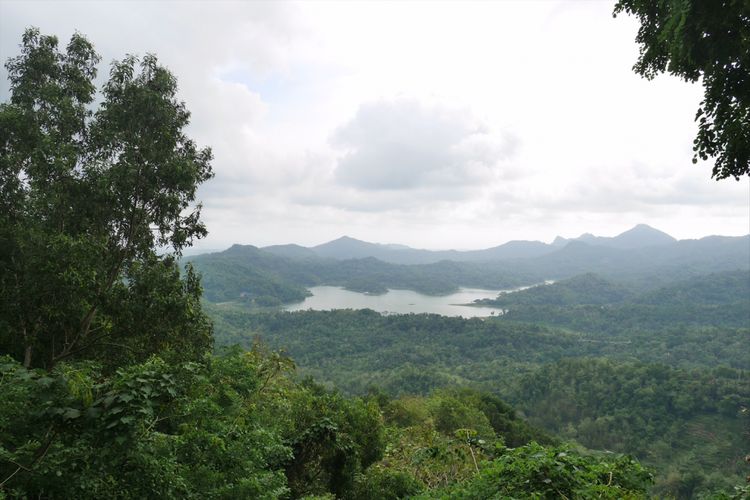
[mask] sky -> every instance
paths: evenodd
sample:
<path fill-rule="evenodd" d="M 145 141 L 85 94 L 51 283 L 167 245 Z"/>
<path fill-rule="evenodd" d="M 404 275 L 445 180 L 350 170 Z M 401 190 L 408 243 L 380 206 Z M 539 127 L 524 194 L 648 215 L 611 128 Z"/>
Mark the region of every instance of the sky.
<path fill-rule="evenodd" d="M 346 235 L 368 241 L 435 249 L 485 248 L 520 239 L 550 241 L 556 236 L 574 237 L 586 232 L 611 237 L 643 222 L 683 240 L 712 234 L 739 235 L 750 233 L 750 179 L 711 181 L 711 163 L 692 164 L 693 119 L 703 92 L 701 87 L 664 74 L 649 82 L 635 74 L 637 21 L 624 15 L 612 18 L 613 1 L 360 2 L 130 1 L 105 0 L 94 2 L 0 0 L 0 60 L 17 55 L 22 32 L 31 25 L 58 36 L 62 47 L 76 30 L 88 37 L 101 55 L 99 82 L 105 81 L 110 63 L 127 55 L 153 53 L 177 76 L 181 98 L 193 115 L 187 132 L 199 145 L 213 148 L 215 177 L 198 190 L 209 234 L 195 249 L 222 249 L 234 243 L 264 245 L 291 243 L 314 245 Z M 0 69 L 0 101 L 8 98 L 7 71 Z"/>

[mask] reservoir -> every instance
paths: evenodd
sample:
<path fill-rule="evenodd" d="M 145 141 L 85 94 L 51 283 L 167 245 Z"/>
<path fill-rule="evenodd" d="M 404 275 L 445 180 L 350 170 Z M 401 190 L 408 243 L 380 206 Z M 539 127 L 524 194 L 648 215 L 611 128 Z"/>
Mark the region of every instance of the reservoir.
<path fill-rule="evenodd" d="M 357 309 L 371 309 L 381 313 L 395 313 L 399 314 L 414 313 L 430 313 L 448 316 L 483 317 L 502 314 L 502 309 L 487 307 L 475 307 L 464 305 L 472 302 L 477 299 L 490 298 L 495 298 L 501 290 L 487 290 L 463 288 L 457 292 L 449 295 L 437 296 L 424 295 L 410 290 L 389 290 L 386 294 L 376 295 L 370 295 L 346 290 L 340 287 L 332 286 L 319 286 L 309 288 L 312 295 L 301 302 L 285 306 L 284 309 L 290 311 L 306 310 Z"/>

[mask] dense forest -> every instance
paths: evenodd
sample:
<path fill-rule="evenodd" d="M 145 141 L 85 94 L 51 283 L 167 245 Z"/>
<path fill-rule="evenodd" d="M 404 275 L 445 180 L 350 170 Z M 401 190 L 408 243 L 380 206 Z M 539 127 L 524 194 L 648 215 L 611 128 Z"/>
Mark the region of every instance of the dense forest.
<path fill-rule="evenodd" d="M 452 387 L 468 387 L 498 395 L 518 407 L 530 422 L 556 436 L 592 448 L 633 454 L 656 470 L 655 493 L 687 497 L 740 483 L 745 472 L 743 460 L 749 442 L 746 403 L 750 398 L 750 299 L 750 271 L 734 271 L 693 278 L 639 294 L 590 274 L 499 296 L 496 302 L 508 311 L 501 317 L 465 319 L 426 314 L 383 315 L 367 310 L 260 312 L 237 305 L 207 305 L 207 311 L 214 319 L 217 345 L 250 345 L 258 339 L 286 352 L 298 362 L 302 373 L 352 394 L 366 394 L 375 388 L 389 395 L 426 394 Z"/>
<path fill-rule="evenodd" d="M 584 238 L 547 245 L 521 243 L 448 259 L 398 248 L 396 262 L 370 255 L 341 254 L 334 248 L 234 246 L 223 252 L 184 259 L 182 252 L 207 233 L 196 198 L 198 187 L 213 177 L 212 152 L 186 136 L 191 114 L 178 98 L 177 80 L 153 54 L 114 61 L 104 84 L 97 90 L 99 54 L 79 32 L 62 49 L 57 38 L 31 28 L 24 32 L 19 55 L 7 61 L 11 97 L 0 109 L 0 498 L 279 498 L 331 499 L 644 498 L 650 497 L 737 499 L 750 495 L 743 458 L 750 448 L 750 304 L 749 237 L 678 241 L 641 227 L 619 239 Z M 331 284 L 370 294 L 400 288 L 441 295 L 461 287 L 512 288 L 554 281 L 467 306 L 495 305 L 506 312 L 495 318 L 469 319 L 428 314 L 386 315 L 370 310 L 284 312 L 278 305 L 301 300 L 315 284 Z M 651 239 L 643 246 L 632 243 L 645 233 Z"/>

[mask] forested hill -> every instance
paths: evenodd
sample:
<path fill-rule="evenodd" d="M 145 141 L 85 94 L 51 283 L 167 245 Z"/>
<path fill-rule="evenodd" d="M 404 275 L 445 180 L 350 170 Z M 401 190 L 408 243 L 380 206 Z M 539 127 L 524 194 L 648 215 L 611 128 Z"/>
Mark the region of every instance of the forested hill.
<path fill-rule="evenodd" d="M 744 304 L 750 306 L 750 271 L 736 270 L 699 276 L 664 287 L 658 289 L 637 298 L 635 302 L 647 304 L 674 305 L 683 304 L 687 302 L 695 304 L 716 305 Z"/>
<path fill-rule="evenodd" d="M 213 305 L 208 311 L 215 319 L 217 343 L 251 345 L 256 337 L 292 354 L 304 373 L 356 395 L 375 385 L 390 395 L 427 394 L 442 388 L 470 387 L 498 394 L 519 406 L 531 421 L 554 433 L 595 448 L 632 453 L 657 469 L 657 487 L 662 493 L 674 495 L 679 488 L 692 492 L 732 487 L 742 481 L 746 418 L 739 409 L 750 395 L 748 380 L 750 331 L 747 327 L 730 327 L 714 320 L 714 325 L 674 325 L 667 321 L 671 310 L 657 311 L 633 328 L 626 325 L 612 331 L 598 330 L 599 318 L 577 312 L 579 324 L 562 329 L 500 318 L 486 320 L 454 318 L 423 314 L 385 316 L 366 310 L 249 313 L 245 308 L 220 309 Z M 616 325 L 619 320 L 640 316 L 644 309 L 632 309 L 604 318 L 604 323 Z"/>
<path fill-rule="evenodd" d="M 652 291 L 634 292 L 591 273 L 507 295 L 503 317 L 464 319 L 422 314 L 384 316 L 369 310 L 312 311 L 255 313 L 237 305 L 206 305 L 214 320 L 217 344 L 250 346 L 256 337 L 294 356 L 303 373 L 352 393 L 365 393 L 372 385 L 391 395 L 426 394 L 446 388 L 465 387 L 496 393 L 520 407 L 531 422 L 552 433 L 594 448 L 633 453 L 657 470 L 656 494 L 686 498 L 738 484 L 744 476 L 743 460 L 750 437 L 746 431 L 747 417 L 742 408 L 750 396 L 748 347 L 750 342 L 750 271 L 726 271 L 683 280 Z"/>
<path fill-rule="evenodd" d="M 670 335 L 684 335 L 682 342 L 696 342 L 695 348 L 699 349 L 701 335 L 707 344 L 711 335 L 720 327 L 747 329 L 750 325 L 750 271 L 736 270 L 700 276 L 676 282 L 652 291 L 638 293 L 630 292 L 623 296 L 624 288 L 593 275 L 585 275 L 547 285 L 542 285 L 511 294 L 502 294 L 495 299 L 484 299 L 480 304 L 507 309 L 503 319 L 543 324 L 584 332 L 608 335 L 611 339 L 623 336 L 631 340 L 637 338 L 641 346 L 662 338 L 668 330 Z M 730 363 L 736 353 L 727 352 L 725 357 L 716 359 L 716 363 Z M 736 354 L 750 358 L 748 349 L 742 349 Z"/>
<path fill-rule="evenodd" d="M 510 293 L 501 293 L 494 299 L 486 299 L 475 301 L 479 305 L 507 308 L 517 310 L 527 306 L 611 305 L 629 303 L 662 307 L 682 307 L 689 306 L 698 307 L 723 305 L 744 310 L 750 307 L 750 270 L 735 270 L 698 276 L 675 282 L 651 291 L 638 293 L 617 283 L 609 281 L 594 273 L 588 273 L 548 284 L 542 284 Z"/>
<path fill-rule="evenodd" d="M 560 246 L 550 246 L 550 251 L 539 256 L 534 249 L 527 253 L 527 257 L 502 258 L 486 261 L 461 261 L 445 260 L 429 264 L 395 264 L 372 257 L 341 259 L 320 256 L 312 249 L 291 245 L 287 245 L 266 250 L 251 246 L 236 245 L 225 251 L 190 258 L 202 275 L 206 299 L 214 302 L 239 301 L 261 305 L 275 305 L 299 301 L 305 297 L 307 288 L 318 285 L 337 285 L 357 292 L 384 293 L 388 288 L 409 289 L 428 294 L 448 294 L 463 286 L 498 290 L 539 283 L 546 280 L 560 280 L 591 272 L 635 290 L 653 289 L 691 277 L 710 273 L 750 268 L 750 236 L 739 237 L 709 237 L 698 240 L 684 240 L 637 248 L 618 248 L 612 245 L 594 244 L 576 240 Z"/>
<path fill-rule="evenodd" d="M 417 265 L 403 265 L 387 263 L 371 257 L 360 259 L 339 260 L 315 257 L 301 259 L 285 257 L 264 251 L 253 246 L 236 245 L 223 252 L 203 255 L 189 259 L 202 274 L 205 297 L 214 302 L 235 301 L 249 302 L 261 305 L 271 305 L 298 301 L 305 297 L 307 287 L 326 284 L 341 286 L 354 291 L 369 293 L 385 293 L 389 288 L 408 289 L 435 295 L 451 293 L 461 286 L 484 288 L 511 288 L 534 282 L 537 278 L 535 273 L 515 271 L 508 263 L 499 262 L 490 267 L 476 263 L 460 263 L 448 261 L 433 264 Z"/>
<path fill-rule="evenodd" d="M 496 299 L 485 299 L 476 301 L 477 305 L 481 305 L 505 308 L 524 305 L 554 305 L 559 306 L 585 304 L 596 304 L 600 305 L 618 303 L 633 295 L 632 291 L 622 286 L 608 281 L 593 273 L 588 273 L 549 284 L 542 284 L 523 290 L 510 293 L 500 293 Z"/>

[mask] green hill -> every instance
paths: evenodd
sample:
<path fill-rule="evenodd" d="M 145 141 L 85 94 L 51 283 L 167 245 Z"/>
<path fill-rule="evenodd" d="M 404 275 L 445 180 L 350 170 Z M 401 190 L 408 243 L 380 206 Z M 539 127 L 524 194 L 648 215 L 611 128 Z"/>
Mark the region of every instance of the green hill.
<path fill-rule="evenodd" d="M 478 304 L 506 308 L 530 305 L 549 305 L 560 306 L 584 304 L 602 305 L 622 302 L 632 294 L 628 289 L 605 280 L 593 273 L 589 273 L 549 284 L 542 284 L 520 291 L 508 293 L 501 293 L 497 298 L 478 301 Z"/>

